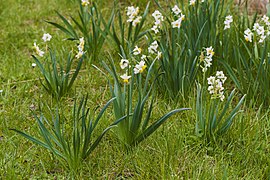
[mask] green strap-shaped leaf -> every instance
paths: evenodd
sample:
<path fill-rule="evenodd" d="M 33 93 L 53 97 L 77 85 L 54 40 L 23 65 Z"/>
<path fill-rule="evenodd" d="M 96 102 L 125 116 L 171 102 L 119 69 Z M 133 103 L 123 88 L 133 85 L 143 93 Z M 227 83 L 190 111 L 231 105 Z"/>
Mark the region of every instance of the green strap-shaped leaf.
<path fill-rule="evenodd" d="M 179 112 L 186 110 L 190 110 L 190 108 L 182 108 L 180 109 L 176 109 L 168 113 L 162 117 L 154 123 L 144 131 L 143 130 L 142 134 L 137 137 L 136 138 L 131 145 L 133 145 L 133 146 L 139 143 L 143 140 L 147 138 L 149 136 L 154 132 L 155 132 L 157 128 L 163 124 L 167 119 L 176 113 Z"/>

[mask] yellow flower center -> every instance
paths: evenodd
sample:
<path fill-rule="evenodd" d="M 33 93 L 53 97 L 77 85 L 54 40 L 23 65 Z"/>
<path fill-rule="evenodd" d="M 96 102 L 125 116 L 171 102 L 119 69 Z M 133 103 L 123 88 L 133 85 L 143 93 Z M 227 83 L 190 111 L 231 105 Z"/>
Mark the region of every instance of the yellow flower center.
<path fill-rule="evenodd" d="M 128 83 L 130 81 L 127 79 L 123 79 L 124 84 L 125 83 Z"/>
<path fill-rule="evenodd" d="M 141 68 L 140 73 L 141 73 L 145 70 L 147 66 L 145 65 Z"/>

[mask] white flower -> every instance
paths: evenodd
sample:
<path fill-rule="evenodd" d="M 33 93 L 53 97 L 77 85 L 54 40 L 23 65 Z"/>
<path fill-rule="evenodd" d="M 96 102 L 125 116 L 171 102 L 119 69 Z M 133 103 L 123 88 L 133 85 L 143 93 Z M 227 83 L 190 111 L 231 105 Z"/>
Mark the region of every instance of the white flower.
<path fill-rule="evenodd" d="M 39 57 L 44 57 L 42 56 L 46 53 L 44 51 L 40 50 L 38 46 L 37 47 L 36 43 L 34 43 L 34 49 L 37 55 L 41 56 Z"/>
<path fill-rule="evenodd" d="M 262 21 L 266 24 L 270 23 L 269 22 L 269 17 L 265 15 L 262 17 Z"/>
<path fill-rule="evenodd" d="M 207 48 L 206 47 L 207 56 L 211 56 L 211 58 L 214 54 L 214 52 L 212 46 L 211 46 Z"/>
<path fill-rule="evenodd" d="M 205 0 L 201 0 L 201 3 L 205 2 L 203 1 Z"/>
<path fill-rule="evenodd" d="M 196 0 L 190 0 L 189 5 L 194 6 L 196 2 Z"/>
<path fill-rule="evenodd" d="M 164 21 L 163 15 L 157 10 L 155 10 L 153 14 L 152 12 L 152 15 L 156 21 Z"/>
<path fill-rule="evenodd" d="M 78 46 L 77 46 L 79 51 L 83 51 L 84 49 L 84 43 L 85 45 L 84 37 L 81 37 L 79 40 L 80 42 Z"/>
<path fill-rule="evenodd" d="M 134 56 L 135 55 L 139 55 L 141 52 L 142 51 L 141 48 L 140 48 L 137 46 L 136 45 L 133 51 Z"/>
<path fill-rule="evenodd" d="M 245 40 L 248 42 L 252 42 L 252 38 L 253 34 L 249 28 L 245 30 L 244 33 Z"/>
<path fill-rule="evenodd" d="M 224 74 L 223 71 L 217 71 L 216 73 L 216 77 L 222 81 L 223 84 L 227 78 Z"/>
<path fill-rule="evenodd" d="M 139 7 L 137 7 L 135 8 L 134 6 L 130 6 L 128 7 L 127 8 L 127 16 L 129 16 L 129 20 L 128 18 L 127 22 L 133 22 L 133 21 L 138 14 L 139 12 Z"/>
<path fill-rule="evenodd" d="M 146 55 L 143 54 L 141 57 L 141 60 L 145 60 L 147 58 Z"/>
<path fill-rule="evenodd" d="M 120 65 L 121 69 L 126 69 L 124 68 L 128 67 L 129 63 L 130 62 L 126 59 L 121 59 Z"/>
<path fill-rule="evenodd" d="M 255 23 L 253 26 L 253 30 L 256 31 L 257 31 L 257 28 L 258 30 L 260 26 L 259 23 Z"/>
<path fill-rule="evenodd" d="M 159 50 L 157 53 L 157 57 L 158 61 L 162 56 L 162 54 Z"/>
<path fill-rule="evenodd" d="M 181 27 L 182 19 L 183 18 L 179 18 L 179 19 L 171 23 L 173 28 L 180 28 Z"/>
<path fill-rule="evenodd" d="M 177 15 L 181 14 L 181 11 L 177 5 L 175 5 L 172 9 L 173 13 L 177 16 Z"/>
<path fill-rule="evenodd" d="M 259 43 L 263 43 L 266 38 L 266 36 L 265 35 L 261 35 L 260 38 Z"/>
<path fill-rule="evenodd" d="M 134 72 L 136 74 L 141 73 L 145 70 L 147 66 L 145 64 L 145 60 L 144 62 L 143 60 L 138 63 L 140 64 L 135 65 Z"/>
<path fill-rule="evenodd" d="M 128 83 L 130 78 L 132 77 L 130 75 L 129 77 L 126 73 L 120 76 L 123 80 L 124 83 Z"/>
<path fill-rule="evenodd" d="M 156 35 L 159 31 L 159 30 L 157 25 L 155 25 L 150 29 L 153 30 Z"/>
<path fill-rule="evenodd" d="M 134 25 L 134 27 L 138 25 L 136 24 L 139 24 L 142 18 L 143 17 L 139 16 L 138 17 L 137 16 L 135 20 L 133 20 L 132 25 L 133 27 Z"/>
<path fill-rule="evenodd" d="M 32 66 L 33 68 L 36 67 L 36 63 L 32 63 Z"/>
<path fill-rule="evenodd" d="M 84 52 L 82 51 L 78 51 L 78 52 L 75 57 L 78 59 L 79 59 L 83 56 Z"/>
<path fill-rule="evenodd" d="M 42 38 L 44 42 L 50 41 L 52 37 L 49 33 L 45 33 L 45 35 L 44 33 Z"/>
<path fill-rule="evenodd" d="M 211 76 L 208 78 L 207 79 L 209 85 L 214 84 L 215 80 L 215 77 L 213 76 Z"/>
<path fill-rule="evenodd" d="M 151 44 L 148 48 L 148 52 L 151 54 L 153 54 L 157 52 L 158 45 L 157 41 L 155 41 L 152 43 Z"/>
<path fill-rule="evenodd" d="M 227 16 L 226 17 L 224 23 L 225 25 L 224 30 L 227 29 L 231 28 L 230 27 L 230 25 L 233 21 L 233 19 L 231 15 Z"/>
<path fill-rule="evenodd" d="M 263 35 L 265 32 L 264 27 L 262 26 L 260 26 L 256 31 L 258 35 Z"/>
<path fill-rule="evenodd" d="M 214 99 L 218 98 L 222 101 L 223 101 L 225 97 L 224 94 L 223 90 L 224 90 L 223 84 L 227 78 L 222 71 L 217 71 L 216 74 L 216 76 L 211 76 L 208 78 L 207 79 L 208 83 L 209 87 L 208 85 L 208 90 L 211 95 L 211 98 Z"/>
<path fill-rule="evenodd" d="M 155 32 L 156 35 L 159 31 L 160 26 L 161 28 L 161 22 L 164 21 L 164 18 L 162 14 L 157 10 L 155 10 L 153 14 L 152 12 L 152 16 L 153 16 L 155 20 L 154 25 L 151 29 L 152 30 Z"/>
<path fill-rule="evenodd" d="M 86 6 L 90 4 L 88 0 L 81 0 L 81 2 L 82 6 Z"/>

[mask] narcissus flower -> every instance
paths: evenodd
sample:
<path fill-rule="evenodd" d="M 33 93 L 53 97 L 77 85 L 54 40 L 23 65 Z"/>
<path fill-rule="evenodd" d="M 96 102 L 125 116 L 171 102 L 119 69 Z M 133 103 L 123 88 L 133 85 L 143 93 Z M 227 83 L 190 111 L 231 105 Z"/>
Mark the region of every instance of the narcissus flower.
<path fill-rule="evenodd" d="M 142 17 L 140 16 L 139 16 L 135 18 L 132 23 L 132 27 L 133 25 L 134 27 L 138 25 L 136 24 L 139 24 L 141 21 Z"/>
<path fill-rule="evenodd" d="M 225 30 L 230 28 L 230 24 L 233 22 L 233 18 L 230 14 L 229 16 L 226 16 L 224 23 L 225 26 L 224 29 Z"/>
<path fill-rule="evenodd" d="M 200 57 L 200 62 L 203 62 L 203 65 L 199 66 L 202 68 L 202 72 L 206 72 L 209 67 L 211 67 L 212 63 L 212 58 L 214 54 L 214 51 L 211 45 L 210 47 L 206 48 L 205 47 L 205 51 L 202 51 Z"/>
<path fill-rule="evenodd" d="M 83 56 L 84 52 L 82 51 L 78 51 L 78 53 L 74 56 L 78 59 L 79 59 Z"/>
<path fill-rule="evenodd" d="M 139 55 L 141 53 L 142 49 L 137 46 L 136 45 L 133 51 L 134 56 L 135 55 Z"/>
<path fill-rule="evenodd" d="M 46 53 L 44 51 L 40 50 L 38 46 L 37 47 L 36 43 L 34 43 L 34 49 L 37 55 L 41 57 L 44 57 L 42 56 Z"/>
<path fill-rule="evenodd" d="M 132 77 L 130 76 L 128 76 L 126 72 L 125 74 L 124 74 L 120 76 L 123 80 L 124 83 L 128 83 L 130 78 Z"/>
<path fill-rule="evenodd" d="M 183 15 L 180 16 L 182 17 L 178 17 L 180 18 L 175 21 L 171 23 L 173 28 L 180 28 L 183 20 L 184 20 L 185 16 Z"/>
<path fill-rule="evenodd" d="M 155 41 L 152 43 L 151 44 L 148 48 L 148 52 L 151 54 L 153 54 L 157 52 L 158 45 L 157 41 Z"/>
<path fill-rule="evenodd" d="M 52 37 L 49 33 L 45 33 L 45 35 L 44 33 L 42 38 L 44 42 L 50 41 Z"/>
<path fill-rule="evenodd" d="M 244 33 L 245 40 L 248 42 L 252 42 L 252 38 L 253 34 L 251 30 L 249 28 L 245 30 Z"/>
<path fill-rule="evenodd" d="M 208 78 L 207 79 L 208 83 L 209 87 L 208 85 L 208 90 L 211 95 L 211 98 L 214 99 L 218 98 L 222 101 L 223 101 L 225 97 L 224 94 L 223 90 L 224 90 L 223 84 L 227 78 L 224 74 L 223 71 L 217 71 L 215 76 L 211 76 Z"/>
<path fill-rule="evenodd" d="M 211 56 L 211 58 L 214 54 L 214 52 L 212 46 L 211 46 L 207 48 L 206 47 L 207 56 Z"/>
<path fill-rule="evenodd" d="M 85 50 L 84 49 L 84 43 L 85 45 L 84 37 L 81 37 L 79 40 L 80 42 L 78 46 L 78 50 L 81 51 Z"/>
<path fill-rule="evenodd" d="M 164 18 L 162 14 L 157 10 L 155 10 L 153 14 L 152 12 L 152 15 L 155 20 L 154 25 L 151 29 L 152 30 L 156 33 L 155 34 L 159 32 L 159 28 L 161 28 L 161 22 L 164 21 Z"/>
<path fill-rule="evenodd" d="M 136 65 L 134 69 L 134 73 L 136 74 L 141 73 L 145 70 L 147 66 L 145 65 L 145 61 L 140 61 L 139 64 Z"/>
<path fill-rule="evenodd" d="M 139 11 L 139 7 L 137 7 L 135 8 L 134 6 L 131 6 L 127 7 L 127 16 L 129 17 L 127 21 L 128 22 L 133 22 L 137 15 L 138 15 Z"/>
<path fill-rule="evenodd" d="M 196 0 L 190 0 L 189 5 L 194 6 L 196 2 Z"/>
<path fill-rule="evenodd" d="M 176 14 L 176 16 L 182 13 L 181 12 L 181 11 L 177 5 L 175 5 L 172 9 L 172 10 L 175 16 Z"/>
<path fill-rule="evenodd" d="M 32 67 L 35 68 L 36 67 L 36 63 L 32 63 Z"/>
<path fill-rule="evenodd" d="M 88 0 L 81 0 L 81 2 L 82 6 L 86 6 L 90 4 Z"/>
<path fill-rule="evenodd" d="M 120 64 L 121 69 L 124 69 L 129 66 L 129 61 L 126 59 L 121 59 Z"/>

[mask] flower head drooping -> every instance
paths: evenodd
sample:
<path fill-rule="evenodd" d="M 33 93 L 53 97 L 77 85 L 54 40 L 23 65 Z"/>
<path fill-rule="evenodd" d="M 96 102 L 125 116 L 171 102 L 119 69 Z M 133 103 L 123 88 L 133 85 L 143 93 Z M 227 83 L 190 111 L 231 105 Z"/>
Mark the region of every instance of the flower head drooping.
<path fill-rule="evenodd" d="M 224 23 L 225 26 L 224 29 L 225 30 L 230 28 L 230 24 L 233 22 L 233 18 L 230 14 L 229 16 L 226 16 Z"/>
<path fill-rule="evenodd" d="M 155 10 L 153 14 L 152 12 L 152 16 L 153 16 L 155 20 L 154 25 L 151 29 L 152 30 L 153 30 L 155 34 L 159 32 L 159 28 L 161 28 L 161 24 L 163 20 L 164 22 L 164 18 L 162 14 L 157 10 Z"/>
<path fill-rule="evenodd" d="M 147 66 L 145 64 L 145 60 L 144 62 L 143 60 L 138 63 L 140 64 L 135 65 L 134 72 L 134 74 L 142 73 L 146 68 Z"/>
<path fill-rule="evenodd" d="M 141 50 L 142 52 L 141 48 L 140 48 L 137 46 L 136 45 L 133 51 L 133 54 L 136 55 L 137 55 L 141 54 Z"/>
<path fill-rule="evenodd" d="M 206 48 L 205 47 L 205 51 L 201 52 L 200 61 L 203 62 L 203 66 L 201 65 L 200 67 L 202 68 L 202 72 L 206 72 L 209 67 L 211 67 L 212 63 L 212 58 L 214 54 L 214 51 L 211 45 L 210 47 Z"/>
<path fill-rule="evenodd" d="M 46 53 L 44 51 L 40 50 L 40 49 L 36 44 L 35 42 L 34 44 L 34 49 L 37 55 L 41 57 L 44 57 L 42 56 Z"/>
<path fill-rule="evenodd" d="M 81 4 L 82 6 L 86 6 L 90 4 L 89 1 L 90 0 L 81 0 Z"/>
<path fill-rule="evenodd" d="M 130 76 L 128 76 L 126 72 L 125 74 L 124 74 L 120 76 L 123 80 L 124 83 L 128 83 L 130 78 L 132 77 Z"/>
<path fill-rule="evenodd" d="M 224 91 L 223 93 L 224 88 L 223 85 L 227 78 L 224 74 L 223 71 L 217 71 L 215 76 L 211 76 L 208 78 L 207 79 L 208 83 L 209 87 L 208 85 L 208 90 L 211 95 L 211 98 L 214 99 L 218 98 L 222 101 L 223 101 L 225 97 L 224 95 Z"/>
<path fill-rule="evenodd" d="M 124 69 L 128 67 L 129 65 L 129 61 L 126 59 L 121 59 L 120 64 L 121 69 Z"/>
<path fill-rule="evenodd" d="M 42 38 L 44 42 L 50 41 L 52 37 L 49 33 L 45 33 L 45 35 L 44 33 Z"/>

